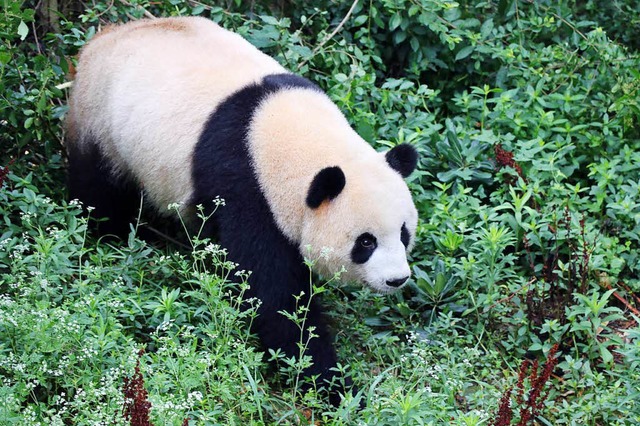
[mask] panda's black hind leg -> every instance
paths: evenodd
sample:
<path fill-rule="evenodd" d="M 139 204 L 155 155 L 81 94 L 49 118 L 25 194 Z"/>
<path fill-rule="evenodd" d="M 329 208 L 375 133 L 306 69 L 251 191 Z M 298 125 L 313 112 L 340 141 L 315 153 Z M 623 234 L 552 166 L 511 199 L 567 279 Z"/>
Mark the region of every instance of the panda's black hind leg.
<path fill-rule="evenodd" d="M 135 222 L 140 205 L 140 191 L 130 179 L 113 176 L 108 159 L 100 151 L 95 141 L 82 141 L 82 144 L 70 143 L 67 150 L 69 164 L 68 171 L 69 200 L 77 199 L 81 201 L 86 211 L 90 212 L 91 226 L 102 236 L 116 236 L 122 238 L 126 237 L 130 230 L 130 224 Z"/>

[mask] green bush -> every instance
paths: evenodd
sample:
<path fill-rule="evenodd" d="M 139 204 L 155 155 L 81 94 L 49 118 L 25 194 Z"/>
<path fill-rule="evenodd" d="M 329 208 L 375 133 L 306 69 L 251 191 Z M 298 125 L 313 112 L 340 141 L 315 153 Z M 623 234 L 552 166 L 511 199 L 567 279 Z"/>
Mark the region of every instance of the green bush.
<path fill-rule="evenodd" d="M 513 397 L 510 412 L 498 412 L 501 396 L 515 386 L 550 391 L 538 414 L 538 424 L 635 424 L 640 422 L 639 394 L 640 226 L 640 70 L 638 22 L 640 15 L 634 1 L 486 1 L 417 0 L 354 2 L 204 2 L 190 0 L 77 2 L 60 16 L 56 31 L 28 1 L 7 2 L 0 25 L 0 133 L 2 174 L 0 252 L 0 424 L 122 424 L 122 379 L 132 376 L 139 348 L 147 348 L 140 361 L 155 424 L 229 424 L 293 423 L 318 420 L 325 424 L 498 424 L 499 418 L 519 422 L 524 402 Z M 343 111 L 356 130 L 378 150 L 406 141 L 421 152 L 419 170 L 408 179 L 420 216 L 416 246 L 412 254 L 413 282 L 404 292 L 386 298 L 355 287 L 327 285 L 319 289 L 331 311 L 343 368 L 351 371 L 362 392 L 334 410 L 316 395 L 298 395 L 294 378 L 299 365 L 280 358 L 277 365 L 292 379 L 279 381 L 251 336 L 246 332 L 252 311 L 241 313 L 225 279 L 230 272 L 221 248 L 197 242 L 195 250 L 181 254 L 177 247 L 153 248 L 135 238 L 112 246 L 86 235 L 86 220 L 78 206 L 65 202 L 62 118 L 65 112 L 69 66 L 80 47 L 106 24 L 151 16 L 203 15 L 235 31 L 291 69 L 319 83 Z M 517 378 L 523 358 L 545 358 L 559 344 L 558 365 L 547 385 Z M 367 408 L 356 409 L 361 398 Z"/>

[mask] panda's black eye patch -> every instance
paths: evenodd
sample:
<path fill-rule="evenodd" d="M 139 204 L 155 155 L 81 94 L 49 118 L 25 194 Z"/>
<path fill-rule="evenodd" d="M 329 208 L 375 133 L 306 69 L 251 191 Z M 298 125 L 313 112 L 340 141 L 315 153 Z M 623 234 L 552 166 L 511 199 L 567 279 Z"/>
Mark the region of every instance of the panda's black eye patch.
<path fill-rule="evenodd" d="M 362 233 L 356 240 L 353 247 L 351 254 L 351 258 L 354 263 L 358 264 L 362 264 L 368 261 L 371 256 L 377 247 L 377 242 L 376 237 L 369 233 Z"/>
<path fill-rule="evenodd" d="M 408 229 L 406 228 L 406 224 L 403 224 L 401 228 L 400 240 L 405 247 L 405 248 L 408 247 L 410 240 L 410 235 Z"/>

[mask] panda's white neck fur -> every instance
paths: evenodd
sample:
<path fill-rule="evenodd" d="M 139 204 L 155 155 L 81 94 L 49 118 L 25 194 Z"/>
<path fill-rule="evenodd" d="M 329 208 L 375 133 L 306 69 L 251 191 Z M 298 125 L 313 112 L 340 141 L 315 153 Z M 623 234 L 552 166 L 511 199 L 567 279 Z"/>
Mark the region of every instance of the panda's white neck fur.
<path fill-rule="evenodd" d="M 308 189 L 315 174 L 323 168 L 341 165 L 354 159 L 375 155 L 375 151 L 355 133 L 340 111 L 328 98 L 325 94 L 311 89 L 296 88 L 283 90 L 271 95 L 263 101 L 256 111 L 249 132 L 249 147 L 259 183 L 273 212 L 280 230 L 293 242 L 300 243 L 306 205 L 305 201 Z"/>

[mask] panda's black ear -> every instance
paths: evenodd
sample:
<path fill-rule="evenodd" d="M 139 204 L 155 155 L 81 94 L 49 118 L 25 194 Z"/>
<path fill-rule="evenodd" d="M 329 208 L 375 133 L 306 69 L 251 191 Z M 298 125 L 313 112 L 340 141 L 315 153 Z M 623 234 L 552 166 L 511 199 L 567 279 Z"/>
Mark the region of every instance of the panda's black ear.
<path fill-rule="evenodd" d="M 316 175 L 311 183 L 306 200 L 307 205 L 313 209 L 318 208 L 324 200 L 330 200 L 336 197 L 344 188 L 346 181 L 344 173 L 339 167 L 336 166 L 332 167 L 328 167 L 323 169 Z"/>
<path fill-rule="evenodd" d="M 385 155 L 386 161 L 392 168 L 400 173 L 403 178 L 408 177 L 416 168 L 418 160 L 418 154 L 415 148 L 408 144 L 400 144 L 388 151 Z"/>

